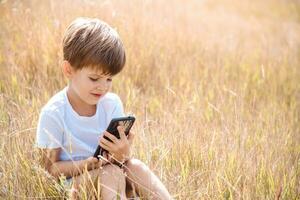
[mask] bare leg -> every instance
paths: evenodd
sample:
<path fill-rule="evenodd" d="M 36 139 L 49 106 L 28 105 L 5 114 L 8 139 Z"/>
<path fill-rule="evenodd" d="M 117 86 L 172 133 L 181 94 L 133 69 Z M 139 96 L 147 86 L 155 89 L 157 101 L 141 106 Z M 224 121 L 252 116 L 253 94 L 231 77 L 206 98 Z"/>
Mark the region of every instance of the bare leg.
<path fill-rule="evenodd" d="M 125 181 L 125 176 L 122 169 L 114 165 L 108 164 L 104 166 L 103 165 L 102 169 L 97 169 L 89 171 L 88 172 L 75 177 L 73 177 L 73 182 L 72 189 L 70 197 L 71 200 L 76 200 L 80 198 L 78 192 L 81 186 L 89 187 L 89 193 L 94 193 L 94 197 L 96 195 L 98 199 L 100 199 L 99 189 L 100 186 L 101 190 L 101 199 L 106 200 L 110 200 L 117 199 L 126 200 L 125 189 L 126 182 Z M 93 182 L 97 181 L 98 190 L 94 187 Z"/>
<path fill-rule="evenodd" d="M 82 174 L 72 178 L 73 183 L 70 195 L 70 200 L 79 200 L 81 195 L 79 194 L 83 192 L 79 190 L 84 190 L 89 187 L 89 191 L 84 191 L 90 193 L 95 192 L 92 190 L 96 188 L 94 186 L 93 184 L 97 179 L 99 176 L 101 172 L 101 170 L 99 169 L 94 169 L 96 170 L 91 170 Z"/>
<path fill-rule="evenodd" d="M 127 175 L 127 176 L 126 180 L 131 184 L 140 192 L 147 195 L 151 199 L 169 200 L 173 198 L 171 196 L 169 193 L 166 188 L 156 175 L 141 161 L 137 159 L 129 159 L 131 160 L 127 161 L 124 168 Z"/>
<path fill-rule="evenodd" d="M 103 173 L 100 174 L 100 178 L 102 191 L 101 193 L 102 197 L 103 200 L 109 199 L 109 200 L 113 199 L 117 199 L 118 194 L 119 195 L 119 199 L 123 200 L 127 200 L 125 193 L 125 187 L 126 185 L 125 176 L 122 169 L 115 165 L 108 164 L 103 167 Z"/>

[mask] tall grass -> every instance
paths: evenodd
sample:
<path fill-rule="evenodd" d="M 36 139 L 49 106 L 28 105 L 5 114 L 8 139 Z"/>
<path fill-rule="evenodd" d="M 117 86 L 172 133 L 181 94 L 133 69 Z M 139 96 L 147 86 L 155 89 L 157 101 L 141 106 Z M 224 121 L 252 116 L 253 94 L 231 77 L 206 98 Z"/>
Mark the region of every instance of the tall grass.
<path fill-rule="evenodd" d="M 0 197 L 5 199 L 42 198 L 54 198 L 61 199 L 65 197 L 65 189 L 44 173 L 37 166 L 38 159 L 37 152 L 33 147 L 39 110 L 53 94 L 63 88 L 67 82 L 62 75 L 60 66 L 62 61 L 61 40 L 66 26 L 77 16 L 97 17 L 107 22 L 116 28 L 124 42 L 127 53 L 127 63 L 124 71 L 114 79 L 113 91 L 119 94 L 127 111 L 135 114 L 138 118 L 133 131 L 137 134 L 134 144 L 134 156 L 148 164 L 163 181 L 175 199 L 300 199 L 300 58 L 300 5 L 298 1 L 265 0 L 239 1 L 238 0 L 202 1 L 191 0 L 187 1 L 137 1 L 88 1 L 80 0 L 44 1 L 30 0 L 19 1 L 1 0 L 0 5 L 0 192 Z"/>

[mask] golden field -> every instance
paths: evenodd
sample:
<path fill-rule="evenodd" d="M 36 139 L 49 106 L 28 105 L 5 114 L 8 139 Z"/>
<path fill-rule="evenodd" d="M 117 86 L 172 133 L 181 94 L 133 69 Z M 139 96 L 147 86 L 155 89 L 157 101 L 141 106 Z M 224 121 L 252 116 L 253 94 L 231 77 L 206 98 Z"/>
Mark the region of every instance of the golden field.
<path fill-rule="evenodd" d="M 39 158 L 37 151 L 33 146 L 39 111 L 51 96 L 64 87 L 68 81 L 61 74 L 62 50 L 61 45 L 63 33 L 70 22 L 77 17 L 81 16 L 101 18 L 117 29 L 124 43 L 127 54 L 126 68 L 113 79 L 113 89 L 122 99 L 127 113 L 134 113 L 138 119 L 133 129 L 136 134 L 134 145 L 134 155 L 149 165 L 163 181 L 175 199 L 209 199 L 283 199 L 290 200 L 300 199 L 300 2 L 295 0 L 243 0 L 207 0 L 172 1 L 144 0 L 121 1 L 79 0 L 44 1 L 32 0 L 17 1 L 1 0 L 0 5 L 0 191 L 0 199 L 63 199 L 66 195 L 66 189 L 47 176 L 37 165 Z"/>

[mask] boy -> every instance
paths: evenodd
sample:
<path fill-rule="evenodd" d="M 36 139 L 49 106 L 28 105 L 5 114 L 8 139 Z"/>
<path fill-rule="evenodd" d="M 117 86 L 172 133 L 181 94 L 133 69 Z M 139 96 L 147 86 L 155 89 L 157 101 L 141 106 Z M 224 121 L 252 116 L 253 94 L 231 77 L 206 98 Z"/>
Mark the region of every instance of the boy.
<path fill-rule="evenodd" d="M 126 199 L 125 186 L 126 182 L 140 192 L 149 192 L 154 199 L 171 199 L 170 195 L 163 184 L 145 164 L 136 159 L 130 158 L 130 150 L 134 135 L 131 131 L 126 138 L 122 125 L 118 127 L 121 138 L 117 139 L 105 130 L 112 118 L 124 116 L 122 102 L 116 94 L 110 92 L 113 76 L 120 72 L 125 64 L 125 51 L 122 43 L 116 31 L 107 24 L 97 19 L 83 18 L 78 18 L 71 23 L 64 36 L 63 45 L 64 60 L 62 66 L 63 72 L 69 81 L 67 87 L 54 95 L 42 109 L 39 118 L 36 141 L 37 147 L 42 149 L 43 164 L 49 173 L 57 178 L 61 175 L 66 176 L 68 181 L 72 181 L 72 198 L 76 198 L 76 191 L 83 182 L 84 175 L 88 175 L 93 181 L 100 181 L 102 199 Z M 109 155 L 104 155 L 105 159 L 99 159 L 92 157 L 98 144 L 108 151 Z M 112 142 L 105 139 L 103 135 L 107 136 Z M 122 164 L 123 168 L 112 163 Z"/>

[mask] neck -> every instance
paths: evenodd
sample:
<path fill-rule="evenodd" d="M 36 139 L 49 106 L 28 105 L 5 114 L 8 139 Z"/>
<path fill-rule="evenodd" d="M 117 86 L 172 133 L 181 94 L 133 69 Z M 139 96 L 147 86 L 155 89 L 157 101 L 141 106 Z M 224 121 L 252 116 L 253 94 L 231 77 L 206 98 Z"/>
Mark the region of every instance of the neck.
<path fill-rule="evenodd" d="M 96 112 L 96 105 L 90 105 L 85 102 L 77 95 L 73 89 L 69 86 L 67 92 L 67 96 L 70 103 L 73 109 L 78 115 L 83 116 L 89 116 L 87 117 L 93 116 Z"/>

